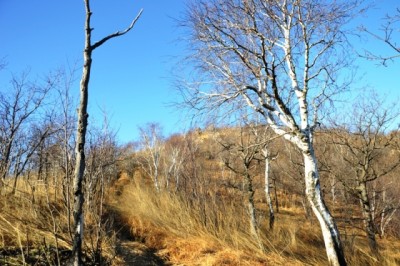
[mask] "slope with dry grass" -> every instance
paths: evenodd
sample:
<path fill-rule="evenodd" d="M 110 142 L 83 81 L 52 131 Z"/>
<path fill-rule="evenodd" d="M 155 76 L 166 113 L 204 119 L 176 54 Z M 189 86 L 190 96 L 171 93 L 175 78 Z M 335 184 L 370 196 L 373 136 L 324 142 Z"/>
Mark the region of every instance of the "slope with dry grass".
<path fill-rule="evenodd" d="M 17 265 L 33 264 L 40 263 L 55 264 L 59 261 L 65 260 L 71 247 L 68 234 L 68 230 L 64 227 L 68 224 L 66 214 L 61 210 L 63 209 L 62 202 L 56 198 L 55 190 L 53 186 L 48 186 L 41 182 L 34 184 L 21 179 L 16 194 L 11 193 L 11 190 L 4 189 L 1 194 L 0 233 L 0 246 L 2 253 L 0 260 L 0 264 Z"/>
<path fill-rule="evenodd" d="M 253 171 L 257 213 L 262 249 L 249 231 L 249 220 L 240 176 L 234 175 L 225 169 L 218 156 L 218 147 L 214 145 L 212 133 L 203 134 L 195 133 L 188 142 L 179 145 L 188 146 L 179 184 L 172 183 L 157 193 L 150 177 L 136 165 L 128 175 L 121 166 L 120 178 L 115 182 L 108 183 L 93 192 L 85 204 L 85 235 L 84 248 L 87 265 L 326 265 L 327 261 L 321 233 L 314 217 L 308 216 L 302 193 L 301 179 L 294 178 L 297 170 L 295 166 L 284 172 L 278 170 L 286 165 L 281 162 L 288 161 L 287 155 L 282 152 L 280 161 L 275 164 L 274 174 L 277 179 L 275 200 L 279 200 L 274 230 L 269 229 L 266 206 L 263 194 L 261 166 Z M 0 194 L 0 265 L 65 265 L 71 249 L 71 214 L 61 179 L 55 177 L 47 182 L 31 178 L 21 178 L 15 194 L 6 186 Z M 326 200 L 338 221 L 349 265 L 400 265 L 400 240 L 393 235 L 378 240 L 381 254 L 379 261 L 370 254 L 356 202 L 347 204 L 339 199 L 333 203 L 328 196 Z M 274 149 L 282 149 L 279 143 L 275 143 Z"/>
<path fill-rule="evenodd" d="M 62 187 L 51 182 L 47 183 L 42 180 L 28 180 L 22 177 L 14 194 L 6 182 L 0 196 L 0 265 L 66 265 L 71 254 L 72 242 L 71 223 L 72 217 L 65 200 L 65 195 Z M 98 216 L 87 209 L 85 216 L 85 233 L 84 260 L 87 265 L 109 265 L 111 260 L 116 257 L 115 251 L 116 233 L 110 221 L 115 219 L 113 213 L 105 211 L 102 218 L 102 226 L 98 225 Z"/>
<path fill-rule="evenodd" d="M 231 174 L 222 167 L 215 141 L 215 129 L 211 132 L 193 132 L 179 141 L 190 147 L 182 174 L 184 182 L 174 189 L 169 188 L 156 192 L 148 176 L 138 169 L 133 177 L 125 176 L 124 183 L 120 188 L 121 195 L 115 198 L 113 206 L 129 226 L 134 237 L 153 249 L 171 263 L 179 265 L 327 265 L 323 240 L 316 219 L 307 213 L 307 207 L 304 200 L 300 164 L 296 165 L 296 153 L 277 140 L 271 148 L 280 151 L 280 158 L 275 164 L 274 174 L 279 183 L 277 187 L 277 196 L 280 208 L 274 230 L 269 230 L 266 212 L 266 205 L 263 192 L 262 164 L 252 172 L 254 179 L 257 212 L 263 247 L 262 251 L 249 230 L 249 220 L 240 176 Z M 379 260 L 370 254 L 363 229 L 357 201 L 331 201 L 328 193 L 326 200 L 338 221 L 341 232 L 347 259 L 350 265 L 400 265 L 397 250 L 400 240 L 393 238 L 378 239 L 381 249 L 381 256 Z M 236 130 L 228 129 L 217 130 L 219 135 L 234 135 Z M 295 164 L 288 168 L 287 163 Z"/>
<path fill-rule="evenodd" d="M 267 229 L 268 223 L 264 220 L 261 226 L 266 249 L 261 251 L 252 237 L 245 229 L 248 222 L 246 216 L 238 215 L 237 206 L 224 207 L 214 211 L 219 213 L 218 223 L 210 224 L 204 224 L 196 208 L 189 207 L 179 196 L 167 192 L 155 193 L 153 188 L 136 182 L 132 182 L 124 186 L 123 193 L 115 198 L 112 207 L 121 214 L 122 219 L 131 229 L 131 233 L 136 240 L 157 251 L 158 255 L 174 265 L 327 265 L 324 244 L 316 220 L 307 220 L 301 208 L 295 207 L 281 209 L 275 230 L 271 232 Z M 350 265 L 398 265 L 400 261 L 398 250 L 400 246 L 400 241 L 393 239 L 380 240 L 379 243 L 382 248 L 382 259 L 378 262 L 374 257 L 370 256 L 367 244 L 359 230 L 358 236 L 351 235 L 351 241 L 344 236 L 347 258 Z"/>

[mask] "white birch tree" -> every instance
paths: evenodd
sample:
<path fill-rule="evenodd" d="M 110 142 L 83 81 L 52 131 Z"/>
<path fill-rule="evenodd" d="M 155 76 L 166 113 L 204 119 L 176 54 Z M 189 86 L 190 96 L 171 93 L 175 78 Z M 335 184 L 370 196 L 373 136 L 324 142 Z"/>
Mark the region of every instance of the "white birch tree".
<path fill-rule="evenodd" d="M 273 208 L 273 204 L 271 194 L 271 186 L 270 179 L 271 173 L 270 169 L 271 169 L 270 163 L 272 158 L 273 159 L 277 157 L 271 158 L 271 157 L 269 149 L 267 145 L 266 145 L 262 148 L 262 152 L 264 159 L 265 164 L 264 175 L 264 181 L 265 179 L 264 187 L 266 199 L 268 207 L 269 217 L 269 227 L 272 231 L 274 227 L 275 217 L 275 216 Z"/>
<path fill-rule="evenodd" d="M 336 93 L 340 93 L 346 84 L 338 84 L 338 73 L 346 64 L 345 48 L 346 40 L 343 26 L 351 17 L 358 4 L 354 1 L 279 0 L 262 1 L 258 0 L 231 0 L 227 1 L 217 0 L 206 1 L 198 0 L 189 5 L 186 15 L 182 21 L 183 26 L 187 28 L 191 40 L 190 48 L 193 52 L 188 60 L 195 65 L 197 70 L 194 82 L 186 82 L 181 88 L 182 96 L 187 106 L 208 115 L 214 114 L 225 115 L 236 110 L 246 108 L 258 113 L 263 117 L 265 121 L 276 133 L 295 145 L 302 154 L 304 163 L 304 176 L 308 201 L 319 222 L 325 244 L 328 260 L 331 265 L 346 265 L 346 262 L 337 226 L 323 199 L 313 142 L 314 131 L 319 122 L 318 114 L 324 103 Z"/>
<path fill-rule="evenodd" d="M 143 156 L 139 160 L 139 162 L 142 166 L 142 168 L 152 179 L 157 192 L 160 192 L 161 188 L 160 180 L 162 163 L 161 159 L 164 148 L 164 139 L 162 135 L 162 129 L 160 125 L 156 123 L 149 123 L 142 127 L 139 127 L 140 137 L 141 141 L 140 142 L 141 147 Z M 167 177 L 165 187 L 168 187 Z"/>
<path fill-rule="evenodd" d="M 166 188 L 169 192 L 171 185 L 171 181 L 173 181 L 175 185 L 175 192 L 177 191 L 180 184 L 180 178 L 183 166 L 184 160 L 184 150 L 176 145 L 169 143 L 167 143 L 166 150 L 166 157 L 164 161 L 165 167 L 167 171 L 166 176 Z"/>

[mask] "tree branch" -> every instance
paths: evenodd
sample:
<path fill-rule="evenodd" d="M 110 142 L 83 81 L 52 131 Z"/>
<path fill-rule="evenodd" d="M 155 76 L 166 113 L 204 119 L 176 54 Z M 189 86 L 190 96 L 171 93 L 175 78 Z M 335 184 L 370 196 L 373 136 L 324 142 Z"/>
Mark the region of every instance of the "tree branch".
<path fill-rule="evenodd" d="M 91 50 L 95 50 L 95 49 L 103 44 L 109 40 L 113 38 L 121 36 L 129 32 L 134 26 L 140 17 L 143 12 L 143 9 L 141 9 L 138 14 L 133 20 L 129 27 L 123 31 L 118 31 L 105 37 L 91 46 Z"/>

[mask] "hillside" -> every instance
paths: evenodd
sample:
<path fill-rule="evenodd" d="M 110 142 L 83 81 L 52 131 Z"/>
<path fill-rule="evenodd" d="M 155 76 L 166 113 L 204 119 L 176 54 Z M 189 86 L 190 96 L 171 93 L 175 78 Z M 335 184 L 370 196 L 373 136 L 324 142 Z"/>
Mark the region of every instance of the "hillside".
<path fill-rule="evenodd" d="M 305 203 L 301 173 L 301 163 L 294 149 L 277 139 L 270 143 L 271 154 L 277 156 L 271 163 L 271 187 L 275 218 L 274 228 L 269 227 L 268 208 L 264 191 L 264 160 L 254 160 L 249 171 L 252 181 L 257 222 L 258 240 L 252 232 L 248 206 L 248 196 L 245 179 L 241 174 L 241 158 L 237 150 L 233 153 L 227 151 L 222 144 L 236 141 L 239 133 L 243 140 L 254 141 L 238 129 L 211 129 L 203 132 L 199 130 L 183 135 L 175 135 L 161 142 L 161 157 L 158 173 L 159 191 L 155 186 L 146 158 L 150 153 L 145 149 L 124 151 L 122 159 L 117 160 L 114 171 L 97 172 L 87 181 L 86 192 L 90 191 L 85 202 L 85 252 L 87 265 L 327 265 L 325 250 L 318 222 Z M 53 171 L 54 176 L 49 172 L 48 179 L 39 179 L 33 174 L 20 178 L 16 191 L 12 193 L 13 179 L 6 182 L 2 192 L 0 224 L 1 248 L 0 265 L 65 265 L 72 243 L 70 230 L 71 218 L 70 193 L 63 184 L 63 174 Z M 357 198 L 353 197 L 342 183 L 331 183 L 328 174 L 339 176 L 339 165 L 335 165 L 335 172 L 326 170 L 333 165 L 332 158 L 338 158 L 327 152 L 333 146 L 322 147 L 325 153 L 319 155 L 324 183 L 325 199 L 338 224 L 349 265 L 398 265 L 400 261 L 399 253 L 400 241 L 398 237 L 399 215 L 393 211 L 391 216 L 377 215 L 376 226 L 382 228 L 381 222 L 388 221 L 383 235 L 377 237 L 380 253 L 379 258 L 371 254 L 363 225 L 363 218 Z M 383 204 L 377 188 L 385 188 L 386 203 L 398 188 L 389 179 L 398 177 L 397 169 L 372 187 L 376 188 L 374 198 L 377 208 Z M 320 134 L 317 140 L 326 143 L 326 135 Z M 104 179 L 93 179 L 100 176 Z"/>

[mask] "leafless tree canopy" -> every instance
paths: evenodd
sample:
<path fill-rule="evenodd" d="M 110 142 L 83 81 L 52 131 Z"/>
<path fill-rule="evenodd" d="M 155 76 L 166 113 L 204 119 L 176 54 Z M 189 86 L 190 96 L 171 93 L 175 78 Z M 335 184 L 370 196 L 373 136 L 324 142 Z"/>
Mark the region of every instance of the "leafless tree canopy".
<path fill-rule="evenodd" d="M 386 66 L 388 61 L 391 61 L 400 57 L 400 47 L 398 41 L 397 41 L 400 36 L 400 30 L 399 32 L 400 22 L 400 8 L 397 8 L 393 14 L 388 14 L 384 19 L 385 22 L 380 26 L 380 32 L 374 32 L 367 28 L 363 27 L 362 26 L 362 30 L 366 32 L 374 38 L 386 44 L 389 49 L 388 53 L 384 54 L 377 51 L 365 51 L 364 57 L 370 60 L 374 60 L 379 61 Z"/>
<path fill-rule="evenodd" d="M 346 86 L 339 81 L 339 71 L 348 64 L 345 57 L 346 36 L 343 25 L 352 17 L 354 10 L 359 4 L 355 1 L 278 0 L 264 1 L 256 0 L 240 1 L 236 0 L 226 1 L 219 0 L 207 1 L 192 1 L 183 24 L 189 29 L 192 42 L 190 48 L 193 52 L 193 60 L 201 77 L 200 81 L 189 84 L 182 91 L 185 102 L 188 106 L 209 114 L 226 115 L 247 109 L 260 114 L 273 130 L 297 146 L 301 151 L 304 161 L 304 169 L 307 198 L 320 223 L 329 260 L 332 265 L 346 265 L 337 227 L 324 202 L 320 188 L 319 174 L 313 144 L 313 133 L 318 121 L 318 114 L 326 100 L 332 100 L 333 95 L 341 92 Z"/>
<path fill-rule="evenodd" d="M 229 111 L 235 110 L 244 103 L 249 104 L 256 111 L 268 116 L 271 122 L 292 128 L 300 122 L 299 109 L 305 108 L 314 123 L 317 117 L 316 111 L 325 100 L 344 89 L 344 84 L 338 84 L 338 71 L 347 64 L 344 56 L 346 40 L 342 27 L 351 17 L 351 10 L 356 6 L 354 2 L 342 1 L 317 1 L 313 0 L 301 1 L 221 1 L 199 1 L 192 2 L 183 24 L 190 30 L 192 57 L 202 80 L 190 84 L 190 89 L 184 91 L 184 96 L 192 106 L 201 109 L 220 110 L 222 104 Z M 296 100 L 300 97 L 306 97 L 310 104 L 304 105 Z"/>

